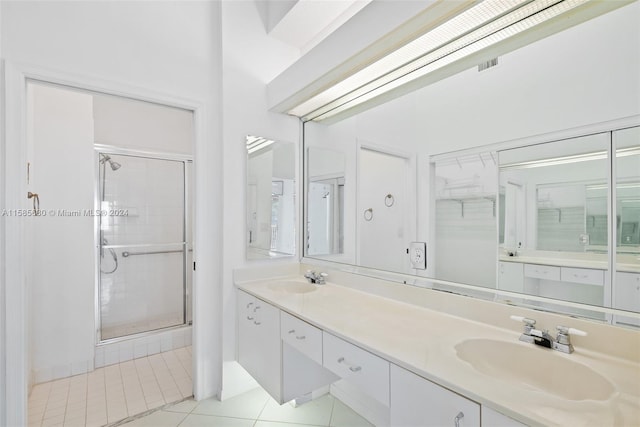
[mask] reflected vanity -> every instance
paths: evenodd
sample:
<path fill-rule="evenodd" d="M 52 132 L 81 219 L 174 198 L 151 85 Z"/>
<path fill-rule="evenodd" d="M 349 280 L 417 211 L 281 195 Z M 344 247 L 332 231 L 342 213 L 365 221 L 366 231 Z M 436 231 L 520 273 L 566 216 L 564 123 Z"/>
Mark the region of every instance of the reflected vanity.
<path fill-rule="evenodd" d="M 295 173 L 295 148 L 293 143 L 272 140 L 261 137 L 249 135 L 246 139 L 247 158 L 246 227 L 246 251 L 247 259 L 264 259 L 291 256 L 295 254 L 296 236 L 296 196 Z"/>

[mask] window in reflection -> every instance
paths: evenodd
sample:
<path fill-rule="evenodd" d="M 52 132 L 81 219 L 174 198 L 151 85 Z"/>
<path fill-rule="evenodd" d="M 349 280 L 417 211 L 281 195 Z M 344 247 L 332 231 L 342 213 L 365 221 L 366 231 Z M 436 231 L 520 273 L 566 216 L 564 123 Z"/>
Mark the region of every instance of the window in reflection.
<path fill-rule="evenodd" d="M 436 217 L 435 222 L 435 275 L 438 279 L 463 283 L 471 283 L 494 288 L 496 281 L 495 259 L 496 253 L 496 211 L 498 204 L 496 200 L 497 190 L 497 169 L 495 153 L 486 152 L 481 154 L 467 155 L 435 162 Z"/>

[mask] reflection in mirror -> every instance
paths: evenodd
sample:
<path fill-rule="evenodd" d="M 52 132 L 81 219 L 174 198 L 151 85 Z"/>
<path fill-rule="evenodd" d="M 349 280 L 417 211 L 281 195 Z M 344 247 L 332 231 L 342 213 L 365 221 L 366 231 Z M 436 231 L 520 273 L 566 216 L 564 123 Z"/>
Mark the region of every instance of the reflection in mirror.
<path fill-rule="evenodd" d="M 307 245 L 306 254 L 311 256 L 340 254 L 344 253 L 344 212 L 345 166 L 344 154 L 333 150 L 309 146 L 307 154 L 308 181 L 307 202 Z"/>
<path fill-rule="evenodd" d="M 640 127 L 634 127 L 613 132 L 613 142 L 616 149 L 616 205 L 617 216 L 616 225 L 616 271 L 614 279 L 614 286 L 613 307 L 636 312 L 640 312 Z M 617 315 L 613 318 L 615 323 L 625 325 L 640 326 L 640 319 Z"/>
<path fill-rule="evenodd" d="M 609 306 L 611 291 L 608 266 L 607 222 L 608 190 L 608 165 L 607 152 L 610 142 L 610 132 L 507 150 L 499 151 L 500 183 L 505 195 L 503 216 L 499 222 L 505 239 L 501 243 L 498 288 L 538 296 L 599 306 Z M 584 310 L 576 309 L 576 313 L 585 314 Z M 604 319 L 604 314 L 598 314 L 598 318 Z"/>
<path fill-rule="evenodd" d="M 462 283 L 471 283 L 485 287 L 495 288 L 496 280 L 496 224 L 497 166 L 495 153 L 485 152 L 480 154 L 464 155 L 435 162 L 435 275 L 438 279 Z M 460 268 L 461 259 L 465 261 L 465 268 Z"/>
<path fill-rule="evenodd" d="M 246 139 L 247 157 L 247 192 L 246 196 L 247 232 L 247 259 L 270 258 L 295 255 L 296 223 L 295 208 L 295 149 L 293 143 L 275 141 L 260 137 L 248 135 Z"/>

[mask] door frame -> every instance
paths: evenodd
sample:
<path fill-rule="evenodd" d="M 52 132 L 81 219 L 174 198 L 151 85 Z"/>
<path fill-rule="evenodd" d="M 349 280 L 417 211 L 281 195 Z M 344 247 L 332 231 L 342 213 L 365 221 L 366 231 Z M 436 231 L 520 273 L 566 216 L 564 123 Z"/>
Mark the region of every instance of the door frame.
<path fill-rule="evenodd" d="M 194 123 L 194 156 L 200 150 L 205 150 L 206 120 L 206 108 L 203 102 L 170 94 L 160 93 L 150 89 L 61 71 L 56 71 L 35 66 L 4 61 L 4 112 L 5 136 L 0 151 L 4 151 L 4 161 L 0 162 L 0 177 L 5 200 L 0 198 L 1 209 L 29 210 L 29 201 L 25 196 L 27 189 L 25 175 L 29 149 L 26 136 L 27 116 L 27 81 L 34 81 L 64 86 L 85 91 L 96 92 L 181 108 L 192 112 Z M 29 316 L 28 293 L 26 286 L 27 264 L 24 260 L 27 254 L 26 225 L 20 216 L 2 216 L 0 226 L 5 239 L 2 249 L 3 284 L 4 296 L 4 323 L 0 336 L 0 342 L 4 347 L 4 366 L 0 367 L 0 373 L 5 375 L 5 412 L 7 425 L 27 425 L 28 381 L 28 320 Z M 217 357 L 206 352 L 207 344 L 200 342 L 199 337 L 205 338 L 204 325 L 212 316 L 207 316 L 205 310 L 200 310 L 193 297 L 193 388 L 196 399 L 208 397 L 211 380 L 204 375 L 205 367 L 211 365 L 211 358 Z M 197 235 L 196 228 L 200 222 L 206 226 L 206 217 L 198 222 L 198 197 L 194 197 L 193 236 Z M 194 271 L 192 284 L 195 292 L 197 283 L 207 283 L 206 271 Z M 199 180 L 196 163 L 194 161 L 195 189 L 194 196 L 199 196 Z M 209 254 L 210 249 L 205 241 L 202 248 Z M 194 256 L 198 248 L 198 242 L 194 239 Z M 205 316 L 201 321 L 198 316 Z"/>

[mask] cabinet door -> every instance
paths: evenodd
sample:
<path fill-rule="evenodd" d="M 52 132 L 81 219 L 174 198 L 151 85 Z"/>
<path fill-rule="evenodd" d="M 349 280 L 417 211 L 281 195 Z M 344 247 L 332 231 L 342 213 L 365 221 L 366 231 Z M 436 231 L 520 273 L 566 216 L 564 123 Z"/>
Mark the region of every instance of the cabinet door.
<path fill-rule="evenodd" d="M 438 427 L 463 427 L 480 426 L 480 405 L 397 366 L 392 364 L 390 374 L 391 385 L 390 390 L 390 417 L 391 425 L 395 427 L 405 426 L 410 427 L 420 426 L 425 427 L 431 426 Z"/>
<path fill-rule="evenodd" d="M 499 262 L 499 289 L 515 292 L 523 292 L 524 286 L 524 268 L 522 263 L 514 262 Z"/>
<path fill-rule="evenodd" d="M 387 406 L 389 405 L 389 362 L 344 340 L 323 331 L 323 366 Z"/>
<path fill-rule="evenodd" d="M 521 423 L 494 410 L 486 406 L 482 406 L 482 410 L 481 419 L 482 427 L 525 427 L 525 424 Z"/>
<path fill-rule="evenodd" d="M 636 273 L 618 272 L 616 274 L 616 282 L 614 300 L 614 308 L 636 312 L 640 312 L 640 274 Z M 616 323 L 640 326 L 640 320 L 635 318 L 617 315 L 615 315 Z"/>
<path fill-rule="evenodd" d="M 238 323 L 238 361 L 257 382 L 276 400 L 280 402 L 281 398 L 281 351 L 280 328 L 280 310 L 242 291 L 238 291 L 237 305 Z"/>

